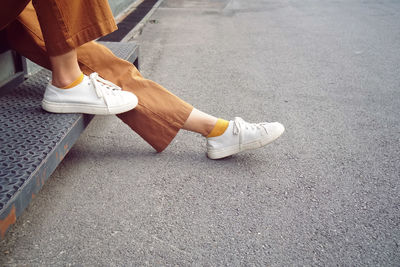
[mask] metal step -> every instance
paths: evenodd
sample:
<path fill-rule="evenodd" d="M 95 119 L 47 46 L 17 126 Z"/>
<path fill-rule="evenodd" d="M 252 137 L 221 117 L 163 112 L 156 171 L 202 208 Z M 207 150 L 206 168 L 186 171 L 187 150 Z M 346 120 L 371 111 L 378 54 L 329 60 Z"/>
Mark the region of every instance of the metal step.
<path fill-rule="evenodd" d="M 16 220 L 43 186 L 46 181 L 74 144 L 94 116 L 81 114 L 59 114 L 49 113 L 41 109 L 41 102 L 45 87 L 52 74 L 47 70 L 41 70 L 20 85 L 10 93 L 0 97 L 0 234 L 3 239 L 7 230 Z M 120 43 L 100 42 L 108 47 L 119 57 L 138 64 L 138 46 L 133 43 Z"/>

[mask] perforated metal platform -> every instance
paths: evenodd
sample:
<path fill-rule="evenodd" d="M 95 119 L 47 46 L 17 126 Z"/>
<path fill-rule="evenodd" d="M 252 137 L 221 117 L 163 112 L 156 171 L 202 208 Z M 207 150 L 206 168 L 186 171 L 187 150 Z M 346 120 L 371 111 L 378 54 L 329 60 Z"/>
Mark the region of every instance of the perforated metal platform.
<path fill-rule="evenodd" d="M 2 237 L 10 226 L 23 211 L 35 196 L 75 142 L 94 116 L 79 114 L 53 114 L 42 110 L 40 105 L 45 88 L 52 74 L 46 70 L 42 70 L 23 83 L 10 93 L 0 97 L 0 233 Z M 131 62 L 138 63 L 138 46 L 133 43 L 118 43 L 102 42 L 118 56 Z"/>

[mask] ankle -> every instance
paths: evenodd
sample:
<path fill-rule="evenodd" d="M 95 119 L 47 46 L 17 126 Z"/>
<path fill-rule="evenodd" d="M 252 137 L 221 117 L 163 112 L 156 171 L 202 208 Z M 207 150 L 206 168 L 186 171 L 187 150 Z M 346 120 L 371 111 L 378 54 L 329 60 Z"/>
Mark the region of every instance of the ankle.
<path fill-rule="evenodd" d="M 203 137 L 207 137 L 212 131 L 217 123 L 217 119 L 213 120 L 211 120 L 203 121 L 201 129 L 199 132 Z"/>
<path fill-rule="evenodd" d="M 51 64 L 52 72 L 52 84 L 57 87 L 61 88 L 67 86 L 76 80 L 80 76 L 82 72 L 79 66 L 77 59 L 77 53 L 75 49 L 60 55 L 54 56 L 50 56 L 49 59 Z"/>
<path fill-rule="evenodd" d="M 55 75 L 53 73 L 51 84 L 56 87 L 61 88 L 70 87 L 70 85 L 74 83 L 78 80 L 81 80 L 82 73 L 81 72 L 77 74 L 76 73 L 70 74 L 65 74 L 59 75 L 61 74 Z"/>
<path fill-rule="evenodd" d="M 183 126 L 183 129 L 201 134 L 202 136 L 206 136 L 211 132 L 215 125 L 217 121 L 217 118 L 194 108 L 193 109 Z"/>
<path fill-rule="evenodd" d="M 221 136 L 226 130 L 229 126 L 229 121 L 219 118 L 217 121 L 205 137 L 208 138 Z"/>

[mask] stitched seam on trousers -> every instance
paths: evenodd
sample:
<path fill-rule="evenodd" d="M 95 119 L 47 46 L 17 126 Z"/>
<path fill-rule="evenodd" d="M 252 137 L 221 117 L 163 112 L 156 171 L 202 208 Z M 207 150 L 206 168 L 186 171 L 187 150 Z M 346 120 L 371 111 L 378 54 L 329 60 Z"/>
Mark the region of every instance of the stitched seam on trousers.
<path fill-rule="evenodd" d="M 21 20 L 18 16 L 17 20 L 21 22 L 20 23 L 24 26 L 23 27 L 27 29 L 40 40 L 44 42 L 45 42 L 43 34 L 42 35 L 42 36 L 39 35 L 30 28 L 28 27 L 26 27 L 26 25 L 23 20 Z M 57 23 L 59 23 L 59 21 L 57 18 Z M 66 28 L 66 26 L 64 25 L 65 27 L 63 28 Z M 64 36 L 65 38 L 65 33 Z M 58 9 L 58 6 L 57 7 Z M 46 50 L 47 52 L 47 49 Z"/>
<path fill-rule="evenodd" d="M 57 22 L 60 26 L 61 29 L 61 26 L 65 26 L 62 28 L 67 30 L 66 31 L 68 34 L 69 36 L 70 30 L 67 25 L 67 24 L 63 22 L 66 20 L 61 8 L 59 6 L 57 3 L 57 1 L 52 2 L 57 6 L 57 9 L 56 9 L 59 13 L 62 20 L 61 21 L 63 23 L 60 23 L 59 17 L 58 19 L 57 17 Z M 64 35 L 64 39 L 67 40 L 67 35 L 66 37 L 65 31 L 62 31 L 63 35 Z"/>
<path fill-rule="evenodd" d="M 66 39 L 68 40 L 75 39 L 75 35 L 76 36 L 80 34 L 88 29 L 93 27 L 93 25 L 102 25 L 102 26 L 106 24 L 110 24 L 110 22 L 113 22 L 113 19 L 112 19 L 105 21 L 101 23 L 92 24 L 92 25 L 86 27 L 78 32 L 71 35 Z M 97 28 L 96 31 L 99 31 Z"/>

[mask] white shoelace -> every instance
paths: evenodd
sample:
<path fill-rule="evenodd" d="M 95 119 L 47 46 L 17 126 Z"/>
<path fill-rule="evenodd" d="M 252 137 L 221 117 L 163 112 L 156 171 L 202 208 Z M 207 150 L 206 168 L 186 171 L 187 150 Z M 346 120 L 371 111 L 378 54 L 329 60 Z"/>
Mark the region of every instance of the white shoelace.
<path fill-rule="evenodd" d="M 245 121 L 241 118 L 239 117 L 235 117 L 234 122 L 233 129 L 233 133 L 234 135 L 238 135 L 241 131 L 242 128 L 251 129 L 253 130 L 258 129 L 264 129 L 267 134 L 268 134 L 267 128 L 264 126 L 267 126 L 263 123 L 249 123 Z"/>
<path fill-rule="evenodd" d="M 106 95 L 117 95 L 117 91 L 121 91 L 122 89 L 113 83 L 102 78 L 98 75 L 99 74 L 95 72 L 91 74 L 90 73 L 89 78 L 95 89 L 96 93 L 99 98 L 104 98 L 107 105 L 108 105 L 107 99 Z"/>

